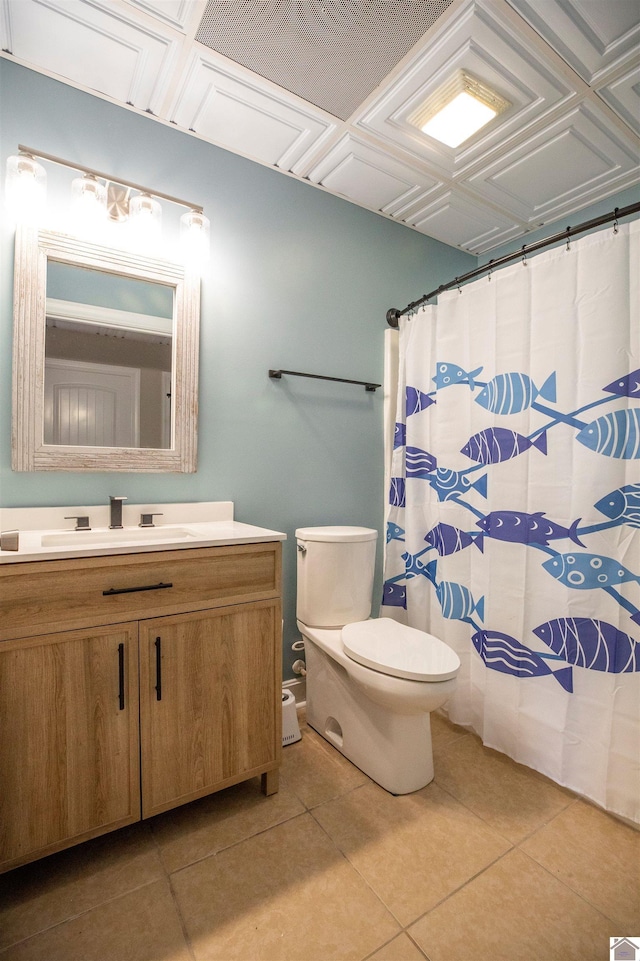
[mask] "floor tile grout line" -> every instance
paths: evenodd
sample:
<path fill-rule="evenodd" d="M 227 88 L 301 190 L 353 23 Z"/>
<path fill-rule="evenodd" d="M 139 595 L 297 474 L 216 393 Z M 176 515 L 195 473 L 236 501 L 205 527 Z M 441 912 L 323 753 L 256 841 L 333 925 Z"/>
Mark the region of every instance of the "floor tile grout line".
<path fill-rule="evenodd" d="M 545 830 L 547 828 L 559 817 L 567 812 L 574 804 L 578 803 L 580 799 L 576 797 L 570 800 L 569 803 L 549 817 L 546 821 L 542 822 L 527 834 L 521 838 L 516 842 L 516 846 L 519 847 L 528 841 L 541 831 Z"/>
<path fill-rule="evenodd" d="M 192 961 L 196 961 L 196 956 L 183 913 L 170 875 L 167 878 L 171 895 L 180 923 L 185 943 L 190 957 Z"/>
<path fill-rule="evenodd" d="M 467 811 L 480 820 L 489 828 L 514 847 L 535 834 L 537 830 L 547 825 L 558 816 L 569 808 L 577 800 L 581 799 L 577 797 L 570 798 L 568 803 L 549 816 L 548 820 L 544 821 L 529 834 L 517 841 L 510 838 L 499 828 L 493 823 L 475 810 L 464 800 L 456 796 L 453 792 L 438 781 L 437 774 L 431 783 L 436 784 L 438 788 L 449 796 L 457 803 L 464 807 Z"/>
<path fill-rule="evenodd" d="M 212 851 L 195 860 L 176 868 L 168 874 L 171 877 L 202 863 L 210 858 L 215 858 L 220 854 L 230 850 L 245 842 L 260 836 L 278 827 L 280 827 L 310 812 L 306 810 L 291 815 L 260 830 L 239 839 L 214 851 Z"/>
<path fill-rule="evenodd" d="M 377 953 L 390 945 L 395 940 L 403 934 L 407 936 L 420 953 L 424 961 L 430 961 L 429 957 L 426 954 L 423 949 L 419 946 L 415 940 L 405 928 L 402 931 L 396 934 L 364 957 L 361 961 L 370 961 Z"/>
<path fill-rule="evenodd" d="M 149 827 L 151 836 L 165 877 L 181 928 L 185 945 L 190 957 L 191 961 L 196 961 L 195 955 L 180 905 L 176 895 L 170 872 L 169 872 L 162 856 L 162 848 L 158 837 L 153 828 L 153 819 L 150 819 Z"/>
<path fill-rule="evenodd" d="M 134 893 L 144 888 L 157 883 L 164 878 L 158 877 L 126 890 L 128 891 L 104 899 L 92 905 L 86 909 L 68 916 L 24 937 L 0 949 L 0 960 L 7 951 L 36 938 L 66 924 L 81 918 L 93 911 L 106 905 L 128 897 Z"/>
<path fill-rule="evenodd" d="M 409 934 L 408 929 L 426 917 L 484 874 L 509 855 L 515 850 L 515 846 L 513 846 L 496 857 L 473 875 L 434 904 L 427 910 L 415 918 L 403 929 Z"/>
<path fill-rule="evenodd" d="M 620 925 L 619 919 L 614 918 L 607 914 L 599 907 L 591 902 L 587 896 L 555 873 L 531 854 L 521 849 L 521 853 L 543 870 L 552 878 L 561 884 L 579 898 L 593 910 L 597 912 L 601 917 L 605 918 L 613 924 Z"/>
<path fill-rule="evenodd" d="M 379 894 L 372 886 L 368 879 L 364 876 L 355 864 L 351 860 L 346 853 L 341 850 L 337 843 L 331 836 L 324 826 L 319 822 L 312 812 L 309 812 L 313 818 L 314 822 L 322 831 L 340 856 L 358 876 L 376 899 L 399 926 L 401 929 L 394 934 L 394 938 L 404 931 L 404 926 L 400 920 Z"/>

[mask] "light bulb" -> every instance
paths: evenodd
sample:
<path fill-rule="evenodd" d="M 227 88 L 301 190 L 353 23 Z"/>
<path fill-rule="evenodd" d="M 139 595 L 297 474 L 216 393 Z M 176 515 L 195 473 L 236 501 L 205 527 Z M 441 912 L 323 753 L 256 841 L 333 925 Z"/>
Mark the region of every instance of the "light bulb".
<path fill-rule="evenodd" d="M 201 210 L 192 209 L 180 217 L 180 248 L 183 261 L 190 266 L 201 268 L 208 261 L 210 250 L 210 221 Z"/>
<path fill-rule="evenodd" d="M 131 197 L 129 204 L 129 213 L 128 232 L 134 247 L 142 251 L 151 248 L 152 250 L 158 247 L 161 235 L 162 211 L 160 203 L 148 193 L 142 193 Z"/>
<path fill-rule="evenodd" d="M 46 171 L 33 156 L 26 154 L 21 154 L 16 156 L 10 156 L 7 161 L 5 192 L 6 205 L 14 219 L 27 223 L 37 223 L 43 213 L 46 196 Z"/>
<path fill-rule="evenodd" d="M 82 177 L 72 180 L 72 212 L 73 226 L 78 233 L 89 233 L 95 237 L 95 231 L 104 226 L 107 212 L 106 205 L 107 192 L 105 184 L 98 181 L 94 175 L 87 173 Z"/>

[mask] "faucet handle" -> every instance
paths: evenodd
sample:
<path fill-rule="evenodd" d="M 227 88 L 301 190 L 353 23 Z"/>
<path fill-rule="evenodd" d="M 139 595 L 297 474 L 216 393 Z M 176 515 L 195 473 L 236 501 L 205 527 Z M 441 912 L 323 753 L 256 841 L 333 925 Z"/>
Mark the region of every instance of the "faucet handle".
<path fill-rule="evenodd" d="M 110 496 L 110 500 L 111 502 L 118 501 L 122 502 L 128 499 L 127 496 L 120 496 L 108 495 Z"/>
<path fill-rule="evenodd" d="M 142 528 L 153 527 L 155 526 L 153 520 L 154 516 L 163 516 L 162 512 L 158 512 L 154 513 L 141 513 L 140 518 L 140 522 L 138 526 Z"/>
<path fill-rule="evenodd" d="M 70 516 L 67 516 L 63 519 L 75 519 L 77 523 L 76 524 L 75 530 L 79 531 L 82 530 L 91 530 L 88 516 L 81 516 L 74 515 Z"/>

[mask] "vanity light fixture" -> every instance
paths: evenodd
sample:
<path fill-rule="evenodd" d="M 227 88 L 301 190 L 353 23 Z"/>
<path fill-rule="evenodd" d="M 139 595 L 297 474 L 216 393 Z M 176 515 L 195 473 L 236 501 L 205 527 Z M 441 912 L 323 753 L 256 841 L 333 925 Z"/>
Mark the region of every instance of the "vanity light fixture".
<path fill-rule="evenodd" d="M 450 147 L 458 147 L 512 104 L 480 81 L 476 79 L 463 70 L 458 70 L 406 119 L 409 123 L 417 127 L 429 136 Z"/>
<path fill-rule="evenodd" d="M 185 232 L 193 231 L 193 242 L 186 243 L 186 248 L 201 249 L 206 245 L 205 257 L 208 256 L 209 230 L 210 223 L 201 206 L 123 179 L 113 179 L 110 175 L 19 144 L 19 155 L 8 157 L 7 166 L 6 199 L 17 219 L 33 221 L 42 212 L 45 202 L 46 171 L 39 161 L 44 161 L 67 167 L 82 174 L 71 183 L 75 205 L 91 212 L 90 217 L 118 224 L 130 220 L 133 233 L 145 242 L 159 238 L 162 216 L 161 199 L 185 208 L 189 211 L 183 216 L 180 223 L 181 243 Z"/>

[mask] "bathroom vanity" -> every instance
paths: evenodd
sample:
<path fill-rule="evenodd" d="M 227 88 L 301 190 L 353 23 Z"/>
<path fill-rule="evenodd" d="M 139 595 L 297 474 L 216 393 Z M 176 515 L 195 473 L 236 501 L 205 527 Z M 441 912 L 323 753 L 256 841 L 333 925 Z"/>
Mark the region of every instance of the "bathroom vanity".
<path fill-rule="evenodd" d="M 92 530 L 93 540 L 82 541 L 84 531 L 23 531 L 19 552 L 0 554 L 0 872 L 259 775 L 266 795 L 277 791 L 281 748 L 281 542 L 286 535 L 226 520 L 153 527 L 146 538 L 136 524 L 129 533 Z"/>

